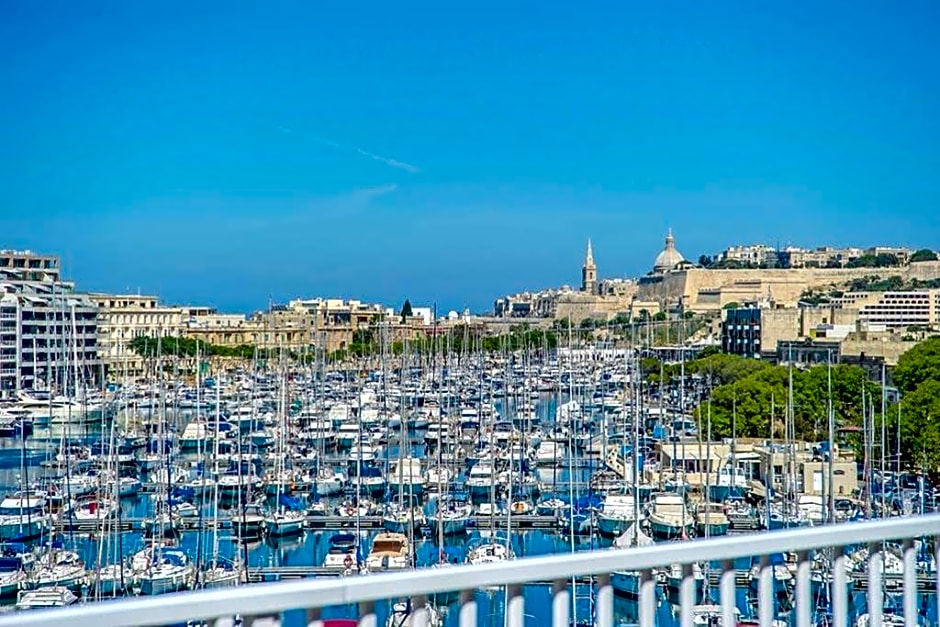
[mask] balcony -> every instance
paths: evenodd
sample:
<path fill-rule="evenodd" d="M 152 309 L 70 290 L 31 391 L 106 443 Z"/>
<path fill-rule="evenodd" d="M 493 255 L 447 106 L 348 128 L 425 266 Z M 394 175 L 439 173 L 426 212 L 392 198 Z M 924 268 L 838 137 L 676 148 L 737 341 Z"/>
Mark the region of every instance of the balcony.
<path fill-rule="evenodd" d="M 474 593 L 480 589 L 502 588 L 496 599 L 505 599 L 505 624 L 514 627 L 534 624 L 570 627 L 571 580 L 590 578 L 594 599 L 594 618 L 587 623 L 596 627 L 611 627 L 614 623 L 612 573 L 637 573 L 639 626 L 652 627 L 657 623 L 657 584 L 652 570 L 671 564 L 680 564 L 679 625 L 737 625 L 734 559 L 760 557 L 757 584 L 758 625 L 774 626 L 775 576 L 770 556 L 783 553 L 796 554 L 794 606 L 790 624 L 810 627 L 816 606 L 811 589 L 812 563 L 816 550 L 831 549 L 830 567 L 818 575 L 830 592 L 832 625 L 850 625 L 849 586 L 854 585 L 866 589 L 868 625 L 881 625 L 885 612 L 886 584 L 890 583 L 903 599 L 898 611 L 903 612 L 905 625 L 924 624 L 918 614 L 918 584 L 932 596 L 940 586 L 935 568 L 926 583 L 917 573 L 917 538 L 933 542 L 933 558 L 937 558 L 937 537 L 940 532 L 940 515 L 932 515 L 673 543 L 623 550 L 605 550 L 532 558 L 483 565 L 424 569 L 399 573 L 262 584 L 249 588 L 232 588 L 137 599 L 93 603 L 68 608 L 19 613 L 0 618 L 0 627 L 59 626 L 79 627 L 165 625 L 204 620 L 227 626 L 237 614 L 247 627 L 268 618 L 284 622 L 284 611 L 305 609 L 306 625 L 328 627 L 323 608 L 342 606 L 356 608 L 359 627 L 377 627 L 376 602 L 408 598 L 415 609 L 407 624 L 416 627 L 430 627 L 427 599 L 438 594 L 458 592 L 448 625 L 476 627 L 479 611 Z M 701 622 L 700 608 L 696 611 L 693 566 L 697 561 L 722 564 L 717 586 L 719 602 L 713 622 Z M 860 580 L 849 579 L 847 547 L 868 547 L 866 575 Z M 532 583 L 550 587 L 550 607 L 527 607 L 522 587 Z M 903 575 L 884 576 L 884 550 L 896 543 L 901 548 Z M 930 611 L 936 611 L 936 598 L 931 596 Z M 531 618 L 536 611 L 546 618 Z"/>

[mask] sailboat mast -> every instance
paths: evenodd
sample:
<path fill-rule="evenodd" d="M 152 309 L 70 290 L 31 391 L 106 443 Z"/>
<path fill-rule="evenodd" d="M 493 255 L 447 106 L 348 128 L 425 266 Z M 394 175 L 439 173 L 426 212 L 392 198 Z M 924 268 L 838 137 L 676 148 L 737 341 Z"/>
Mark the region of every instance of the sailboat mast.
<path fill-rule="evenodd" d="M 886 461 L 887 436 L 886 421 L 886 406 L 887 402 L 886 391 L 886 365 L 882 362 L 881 377 L 881 420 L 880 451 L 881 463 L 880 467 L 881 473 L 881 517 L 887 516 L 886 489 L 885 472 L 887 468 Z"/>
<path fill-rule="evenodd" d="M 832 395 L 832 357 L 831 350 L 827 352 L 827 381 L 828 445 L 829 452 L 828 467 L 828 478 L 826 484 L 828 500 L 828 521 L 830 524 L 835 522 L 835 497 L 834 474 L 835 446 L 835 419 Z"/>

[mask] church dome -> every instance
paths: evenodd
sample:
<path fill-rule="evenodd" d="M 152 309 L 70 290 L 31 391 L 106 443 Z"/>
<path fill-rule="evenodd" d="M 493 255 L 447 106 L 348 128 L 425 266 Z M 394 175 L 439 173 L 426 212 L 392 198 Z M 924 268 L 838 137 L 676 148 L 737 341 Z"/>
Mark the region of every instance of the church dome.
<path fill-rule="evenodd" d="M 665 241 L 665 247 L 656 257 L 653 268 L 654 272 L 665 272 L 671 270 L 686 260 L 675 247 L 675 239 L 670 228 L 667 234 Z"/>

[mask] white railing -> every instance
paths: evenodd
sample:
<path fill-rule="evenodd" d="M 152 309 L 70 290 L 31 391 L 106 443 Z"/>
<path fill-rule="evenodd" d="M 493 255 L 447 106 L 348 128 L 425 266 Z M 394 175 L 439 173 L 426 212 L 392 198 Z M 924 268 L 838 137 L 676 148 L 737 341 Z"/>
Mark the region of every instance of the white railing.
<path fill-rule="evenodd" d="M 240 615 L 246 627 L 262 617 L 277 617 L 287 610 L 305 609 L 308 624 L 321 625 L 321 610 L 328 607 L 358 605 L 360 627 L 377 627 L 375 601 L 409 597 L 415 610 L 410 623 L 413 627 L 428 627 L 425 600 L 435 594 L 459 591 L 459 627 L 477 627 L 476 589 L 506 586 L 506 624 L 512 627 L 524 626 L 525 611 L 521 585 L 532 582 L 552 583 L 552 627 L 569 627 L 570 592 L 568 585 L 573 577 L 596 577 L 595 627 L 613 626 L 613 590 L 610 583 L 610 572 L 639 571 L 639 624 L 644 627 L 656 625 L 656 582 L 652 569 L 677 564 L 684 566 L 679 593 L 681 626 L 692 626 L 696 591 L 691 564 L 698 562 L 717 562 L 723 564 L 719 585 L 722 626 L 736 625 L 734 559 L 760 557 L 761 570 L 758 582 L 758 610 L 760 625 L 771 627 L 774 616 L 774 580 L 769 555 L 794 552 L 798 557 L 795 579 L 795 627 L 811 627 L 814 607 L 811 589 L 811 551 L 832 548 L 830 589 L 833 625 L 849 625 L 847 546 L 868 546 L 869 552 L 867 571 L 867 609 L 872 627 L 881 626 L 884 603 L 883 557 L 884 541 L 901 541 L 904 567 L 902 585 L 905 626 L 918 626 L 917 597 L 916 538 L 932 542 L 936 560 L 940 525 L 940 514 L 682 542 L 621 550 L 606 550 L 524 559 L 487 565 L 421 569 L 401 573 L 276 583 L 95 603 L 58 609 L 18 613 L 0 618 L 0 626 L 37 627 L 115 627 L 183 623 L 193 620 L 231 620 L 232 615 Z M 934 569 L 933 594 L 940 592 L 940 582 Z"/>

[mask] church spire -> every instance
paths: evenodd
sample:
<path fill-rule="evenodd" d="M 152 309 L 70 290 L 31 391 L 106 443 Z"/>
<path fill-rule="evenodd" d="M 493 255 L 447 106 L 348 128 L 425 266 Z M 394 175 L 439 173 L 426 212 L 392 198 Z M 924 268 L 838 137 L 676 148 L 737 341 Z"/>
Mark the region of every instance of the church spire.
<path fill-rule="evenodd" d="M 584 267 L 595 267 L 595 264 L 593 256 L 592 243 L 590 237 L 587 241 L 587 246 L 584 264 Z"/>
<path fill-rule="evenodd" d="M 594 259 L 593 254 L 592 244 L 590 239 L 588 239 L 584 263 L 582 267 L 582 282 L 581 291 L 590 294 L 595 294 L 597 287 L 597 270 Z"/>

